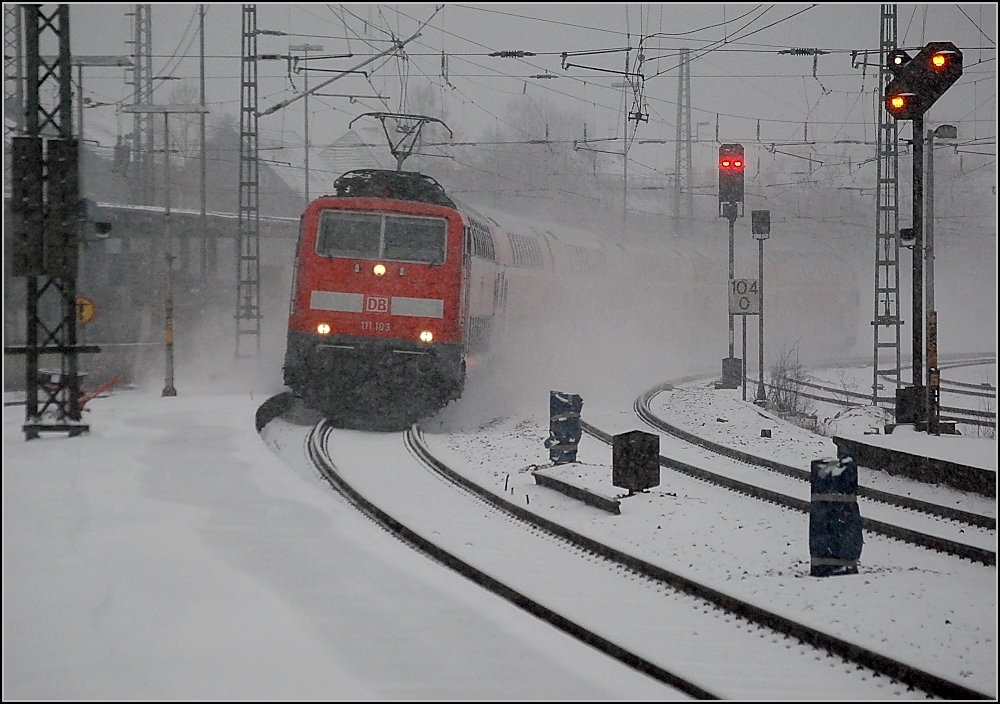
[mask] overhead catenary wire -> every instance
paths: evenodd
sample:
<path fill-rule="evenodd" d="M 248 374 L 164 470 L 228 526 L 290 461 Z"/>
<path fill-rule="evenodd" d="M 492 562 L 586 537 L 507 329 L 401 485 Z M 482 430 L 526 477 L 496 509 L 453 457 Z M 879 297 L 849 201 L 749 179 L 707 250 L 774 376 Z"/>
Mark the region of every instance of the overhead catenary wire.
<path fill-rule="evenodd" d="M 835 119 L 831 120 L 820 120 L 816 121 L 810 120 L 810 136 L 812 136 L 812 125 L 827 125 L 834 126 L 838 135 L 849 129 L 859 125 L 866 125 L 869 121 L 855 121 L 844 119 Z M 500 73 L 490 73 L 484 72 L 478 75 L 468 77 L 473 77 L 481 79 L 475 84 L 492 89 L 490 85 L 483 86 L 484 80 L 490 80 L 494 77 L 499 80 L 511 80 L 519 78 L 514 71 L 506 74 Z M 709 114 L 716 113 L 721 115 L 725 118 L 740 120 L 751 119 L 755 121 L 759 118 L 755 116 L 742 115 L 735 111 L 731 111 L 728 113 L 719 113 L 713 110 L 705 110 L 695 105 L 692 111 L 704 114 Z M 569 80 L 575 80 L 578 85 L 585 85 L 590 84 L 586 87 L 594 86 L 596 90 L 590 90 L 588 95 L 587 106 L 594 105 L 598 107 L 594 100 L 594 93 L 598 90 L 607 90 L 601 87 L 597 81 L 592 80 L 584 81 L 578 76 L 573 76 Z M 796 118 L 792 117 L 786 118 L 779 117 L 775 118 L 769 118 L 765 117 L 760 119 L 765 125 L 770 124 L 785 124 L 796 127 L 802 124 L 801 118 Z M 463 92 L 458 91 L 462 89 L 461 85 L 454 93 L 454 95 L 463 97 L 467 103 L 488 107 L 486 103 L 479 97 L 473 99 L 467 86 Z M 729 40 L 730 43 L 715 50 L 720 52 L 738 49 L 756 49 L 752 47 L 747 42 L 745 46 L 739 47 L 732 46 L 740 36 L 738 32 L 730 35 Z M 437 47 L 434 47 L 435 50 L 426 52 L 420 51 L 407 51 L 407 54 L 412 57 L 419 56 L 437 56 L 440 52 L 436 51 Z M 414 70 L 412 71 L 411 80 L 419 77 L 424 80 L 425 71 L 416 70 L 419 64 L 413 61 L 410 66 Z M 655 96 L 648 96 L 652 107 L 653 102 L 659 105 L 674 105 L 672 101 L 659 99 Z M 551 95 L 567 95 L 572 98 L 574 93 L 579 93 L 579 91 L 573 91 L 561 90 Z M 466 76 L 460 71 L 451 70 L 451 75 L 455 78 L 460 79 Z M 373 75 L 369 78 L 377 84 L 379 84 L 383 77 Z M 494 109 L 488 113 L 494 118 L 498 118 L 501 112 Z M 833 143 L 833 141 L 825 138 L 820 140 L 815 140 L 817 144 Z M 380 28 L 373 24 L 369 24 L 368 27 L 373 32 L 378 32 Z M 664 126 L 671 126 L 668 120 L 661 120 L 657 125 Z M 599 106 L 603 109 L 614 109 L 609 105 L 605 106 Z M 469 52 L 469 57 L 476 57 L 476 52 Z M 421 43 L 415 41 L 414 46 L 418 46 Z M 794 74 L 799 78 L 804 74 Z M 980 104 L 980 101 L 976 101 L 976 105 Z M 982 120 L 985 124 L 989 120 Z M 385 40 L 378 39 L 379 43 Z M 340 13 L 345 17 L 348 16 L 343 13 Z M 454 9 L 457 6 L 449 6 Z M 453 56 L 459 56 L 458 52 Z M 332 110 L 338 110 L 334 106 Z M 345 36 L 350 33 L 344 32 Z M 826 74 L 819 74 L 825 77 Z M 729 20 L 731 25 L 733 20 Z M 391 62 L 391 58 L 386 61 Z M 489 76 L 492 78 L 485 78 Z M 343 111 L 346 114 L 350 114 Z"/>
<path fill-rule="evenodd" d="M 801 124 L 801 120 L 793 119 L 775 118 L 760 118 L 766 124 L 771 123 L 778 124 L 784 121 L 790 124 Z M 758 119 L 754 117 L 731 112 L 726 113 L 719 113 L 724 117 L 735 119 Z M 739 37 L 732 37 L 728 46 L 716 48 L 716 51 L 726 51 L 736 48 L 732 46 Z M 847 125 L 865 124 L 862 122 L 840 121 L 836 121 L 830 124 L 836 124 L 842 128 Z M 451 75 L 457 78 L 464 75 L 452 69 Z M 708 112 L 710 113 L 715 111 L 705 111 L 696 105 L 693 106 L 694 111 Z M 656 102 L 662 100 L 654 96 L 649 96 L 650 101 Z M 558 94 L 573 96 L 566 91 L 562 91 Z M 374 31 L 379 31 L 379 28 L 374 25 L 370 25 Z M 661 124 L 671 127 L 669 121 L 665 121 Z M 408 52 L 409 55 L 414 56 L 418 54 L 415 52 Z M 506 78 L 502 75 L 496 74 L 498 78 Z M 828 50 L 831 51 L 837 51 L 836 47 Z M 670 104 L 669 100 L 661 104 Z M 814 121 L 814 124 L 824 124 L 819 122 Z M 594 103 L 591 99 L 587 104 Z M 323 35 L 317 32 L 317 36 L 323 36 Z M 487 74 L 477 74 L 477 76 L 482 76 Z M 825 78 L 827 74 L 820 74 Z M 850 50 L 843 49 L 845 52 Z M 511 76 L 515 78 L 518 76 Z"/>

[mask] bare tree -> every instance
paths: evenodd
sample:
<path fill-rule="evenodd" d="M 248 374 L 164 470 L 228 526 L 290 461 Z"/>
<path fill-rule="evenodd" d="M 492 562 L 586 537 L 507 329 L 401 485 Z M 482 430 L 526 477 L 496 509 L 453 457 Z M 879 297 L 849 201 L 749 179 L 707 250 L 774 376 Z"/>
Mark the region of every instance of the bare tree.
<path fill-rule="evenodd" d="M 838 368 L 835 373 L 836 379 L 836 384 L 840 390 L 835 391 L 836 397 L 848 404 L 854 404 L 858 396 L 857 379 L 852 379 L 848 370 L 844 368 Z"/>
<path fill-rule="evenodd" d="M 770 383 L 767 398 L 767 407 L 782 417 L 805 427 L 815 428 L 816 420 L 816 409 L 812 401 L 801 394 L 802 383 L 811 380 L 808 372 L 799 360 L 798 342 L 797 339 L 790 349 L 783 350 L 770 368 Z"/>

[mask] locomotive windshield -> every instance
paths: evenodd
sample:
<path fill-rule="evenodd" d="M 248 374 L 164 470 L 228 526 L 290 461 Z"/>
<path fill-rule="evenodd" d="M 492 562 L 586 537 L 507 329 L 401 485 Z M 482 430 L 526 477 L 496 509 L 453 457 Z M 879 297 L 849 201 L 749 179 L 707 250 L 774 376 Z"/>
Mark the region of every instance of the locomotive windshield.
<path fill-rule="evenodd" d="M 317 244 L 317 253 L 328 257 L 441 264 L 445 259 L 446 221 L 440 218 L 392 215 L 326 210 L 321 215 Z"/>

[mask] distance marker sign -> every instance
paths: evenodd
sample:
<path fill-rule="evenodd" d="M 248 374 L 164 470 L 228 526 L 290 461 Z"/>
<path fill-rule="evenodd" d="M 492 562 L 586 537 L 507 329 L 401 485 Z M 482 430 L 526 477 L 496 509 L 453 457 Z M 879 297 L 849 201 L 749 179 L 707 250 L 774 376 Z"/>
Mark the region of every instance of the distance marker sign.
<path fill-rule="evenodd" d="M 730 279 L 729 284 L 729 315 L 759 315 L 760 311 L 759 283 L 757 279 Z"/>

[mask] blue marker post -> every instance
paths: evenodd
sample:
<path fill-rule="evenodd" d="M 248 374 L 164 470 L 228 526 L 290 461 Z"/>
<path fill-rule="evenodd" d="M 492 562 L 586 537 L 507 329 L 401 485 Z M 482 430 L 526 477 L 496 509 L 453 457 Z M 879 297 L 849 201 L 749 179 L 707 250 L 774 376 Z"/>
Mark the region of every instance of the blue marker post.
<path fill-rule="evenodd" d="M 842 455 L 838 458 L 822 458 L 811 461 L 811 499 L 809 515 L 809 541 L 812 576 L 829 576 L 839 574 L 856 574 L 863 543 L 862 524 L 859 508 L 857 504 L 857 466 L 852 456 Z"/>

